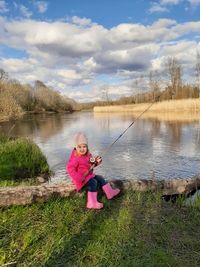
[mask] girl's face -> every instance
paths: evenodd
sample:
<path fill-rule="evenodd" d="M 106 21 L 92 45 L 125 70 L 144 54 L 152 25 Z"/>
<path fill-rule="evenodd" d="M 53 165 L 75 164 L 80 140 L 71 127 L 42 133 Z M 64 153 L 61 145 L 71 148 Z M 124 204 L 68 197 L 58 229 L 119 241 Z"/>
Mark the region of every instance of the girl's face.
<path fill-rule="evenodd" d="M 87 144 L 81 144 L 77 146 L 76 149 L 78 154 L 80 155 L 84 155 L 88 152 L 88 148 Z"/>

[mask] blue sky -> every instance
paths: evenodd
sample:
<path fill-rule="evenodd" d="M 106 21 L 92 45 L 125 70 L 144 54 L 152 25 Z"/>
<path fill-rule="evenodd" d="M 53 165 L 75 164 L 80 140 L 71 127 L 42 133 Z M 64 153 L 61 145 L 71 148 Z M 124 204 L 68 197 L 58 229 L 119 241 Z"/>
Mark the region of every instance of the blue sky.
<path fill-rule="evenodd" d="M 195 81 L 194 72 L 196 55 L 199 50 L 200 34 L 200 0 L 155 0 L 150 1 L 138 0 L 134 1 L 122 0 L 95 0 L 39 1 L 35 0 L 23 1 L 17 1 L 0 0 L 0 67 L 7 71 L 11 78 L 15 78 L 24 83 L 32 83 L 38 79 L 58 90 L 62 94 L 80 101 L 93 101 L 102 97 L 102 92 L 106 87 L 110 96 L 116 98 L 148 89 L 148 73 L 153 70 L 161 75 L 164 71 L 164 64 L 169 57 L 176 57 L 183 67 L 185 80 Z M 162 77 L 164 85 L 166 80 Z"/>

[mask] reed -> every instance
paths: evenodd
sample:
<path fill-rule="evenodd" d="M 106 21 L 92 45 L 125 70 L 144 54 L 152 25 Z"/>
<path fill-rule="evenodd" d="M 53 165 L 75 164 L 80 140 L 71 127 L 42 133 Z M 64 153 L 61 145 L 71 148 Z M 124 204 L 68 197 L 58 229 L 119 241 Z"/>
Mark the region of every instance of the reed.
<path fill-rule="evenodd" d="M 196 112 L 157 112 L 154 111 L 150 112 L 144 112 L 146 113 L 142 114 L 141 119 L 149 119 L 161 121 L 180 122 L 192 122 L 194 121 L 199 122 L 199 126 L 200 124 L 200 113 Z M 107 112 L 109 113 L 103 112 L 94 112 L 94 116 L 97 120 L 105 117 L 106 115 L 106 118 L 112 118 L 116 117 L 119 118 L 119 117 L 123 119 L 130 118 L 134 119 L 142 113 L 140 112 L 133 112 L 129 111 L 127 112 L 120 111 L 116 112 Z"/>
<path fill-rule="evenodd" d="M 159 102 L 155 102 L 150 108 L 147 112 L 147 113 L 158 112 L 163 112 L 161 113 L 170 112 L 176 112 L 180 113 L 185 112 L 183 113 L 191 112 L 195 113 L 196 112 L 200 113 L 200 99 L 185 99 L 181 100 L 172 100 Z M 124 105 L 104 106 L 95 106 L 93 110 L 95 113 L 100 112 L 131 112 L 136 114 L 142 112 L 150 106 L 150 103 L 143 103 L 141 104 L 134 104 Z"/>

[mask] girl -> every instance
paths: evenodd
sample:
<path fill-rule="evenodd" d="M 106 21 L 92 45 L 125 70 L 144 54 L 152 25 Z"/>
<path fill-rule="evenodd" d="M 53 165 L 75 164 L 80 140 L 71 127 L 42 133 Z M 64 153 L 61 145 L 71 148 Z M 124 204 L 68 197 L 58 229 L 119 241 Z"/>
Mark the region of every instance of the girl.
<path fill-rule="evenodd" d="M 90 169 L 92 165 L 98 166 L 102 161 L 101 157 L 96 157 L 94 161 L 88 149 L 88 141 L 86 136 L 82 133 L 77 133 L 74 139 L 75 147 L 72 152 L 69 160 L 67 164 L 66 168 L 72 180 L 76 187 L 77 191 L 80 191 L 80 189 L 85 188 L 87 189 L 87 208 L 92 209 L 99 209 L 103 208 L 103 203 L 98 202 L 97 197 L 97 187 L 99 183 L 105 193 L 107 198 L 111 199 L 120 193 L 120 189 L 112 189 L 109 183 L 104 180 L 104 178 L 99 175 L 95 175 L 93 172 L 93 169 Z"/>

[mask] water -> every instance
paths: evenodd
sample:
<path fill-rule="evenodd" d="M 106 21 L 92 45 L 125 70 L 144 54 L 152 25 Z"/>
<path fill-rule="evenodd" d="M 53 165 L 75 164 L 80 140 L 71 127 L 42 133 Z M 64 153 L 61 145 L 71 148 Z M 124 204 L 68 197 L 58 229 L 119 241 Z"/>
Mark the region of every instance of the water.
<path fill-rule="evenodd" d="M 166 120 L 141 118 L 134 124 L 103 158 L 103 164 L 96 168 L 96 173 L 100 174 L 110 179 L 152 179 L 164 179 L 192 177 L 200 172 L 200 120 L 170 121 Z M 6 133 L 11 129 L 12 136 L 21 136 L 31 138 L 41 149 L 46 156 L 49 164 L 55 174 L 51 179 L 52 183 L 70 179 L 65 170 L 65 166 L 73 147 L 73 136 L 76 132 L 81 131 L 85 132 L 88 137 L 90 151 L 95 155 L 101 155 L 105 150 L 130 124 L 135 118 L 129 114 L 117 114 L 113 115 L 105 114 L 94 114 L 91 112 L 76 112 L 78 113 L 57 115 L 53 114 L 28 115 L 21 120 L 14 122 L 5 122 L 0 124 L 0 131 Z"/>

